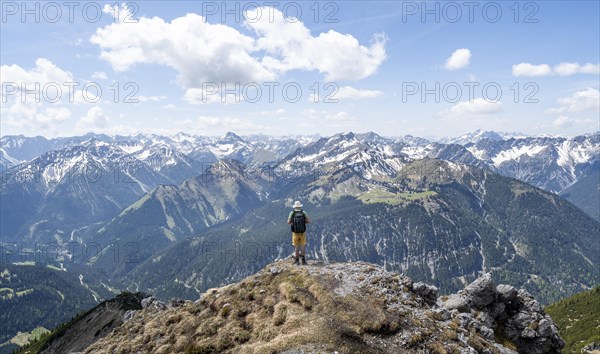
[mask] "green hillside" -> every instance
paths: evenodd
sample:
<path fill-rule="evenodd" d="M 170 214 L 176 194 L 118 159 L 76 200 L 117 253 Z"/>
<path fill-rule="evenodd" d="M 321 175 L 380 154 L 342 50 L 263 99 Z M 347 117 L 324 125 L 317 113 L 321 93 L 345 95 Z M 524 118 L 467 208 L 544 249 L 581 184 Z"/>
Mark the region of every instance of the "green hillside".
<path fill-rule="evenodd" d="M 76 271 L 66 271 L 50 265 L 37 264 L 32 262 L 18 264 L 6 263 L 0 263 L 0 328 L 0 353 L 9 353 L 18 346 L 26 344 L 31 340 L 72 317 L 79 312 L 93 306 L 104 298 L 111 295 L 108 291 L 97 285 L 88 284 L 91 280 L 92 276 L 80 269 Z M 81 273 L 86 274 L 79 278 Z"/>
<path fill-rule="evenodd" d="M 598 221 L 600 221 L 600 167 L 597 167 L 597 169 L 581 179 L 570 187 L 559 194 L 563 197 L 568 200 L 592 217 Z"/>
<path fill-rule="evenodd" d="M 594 289 L 577 294 L 548 306 L 546 311 L 558 325 L 561 336 L 565 340 L 566 344 L 563 353 L 580 353 L 582 348 L 592 343 L 600 344 L 600 286 L 596 286 Z"/>

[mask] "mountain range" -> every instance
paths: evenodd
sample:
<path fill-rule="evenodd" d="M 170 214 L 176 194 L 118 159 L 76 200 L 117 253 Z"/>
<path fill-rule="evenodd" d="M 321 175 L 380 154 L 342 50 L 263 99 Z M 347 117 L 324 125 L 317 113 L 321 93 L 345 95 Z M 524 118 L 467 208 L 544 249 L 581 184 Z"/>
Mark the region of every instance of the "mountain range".
<path fill-rule="evenodd" d="M 112 136 L 90 134 L 78 137 L 47 139 L 42 137 L 6 136 L 0 139 L 2 162 L 2 182 L 0 194 L 12 207 L 2 207 L 2 234 L 5 241 L 58 242 L 73 239 L 78 230 L 93 223 L 105 221 L 158 185 L 178 184 L 191 177 L 198 176 L 218 159 L 234 159 L 253 166 L 268 163 L 278 163 L 292 157 L 297 148 L 319 150 L 327 139 L 312 137 L 283 137 L 253 136 L 242 138 L 231 132 L 220 138 L 199 137 L 181 133 L 170 137 L 154 135 Z M 372 148 L 409 159 L 436 158 L 488 169 L 506 176 L 515 178 L 551 192 L 561 194 L 597 220 L 599 216 L 600 190 L 597 176 L 600 169 L 600 133 L 567 139 L 556 137 L 525 137 L 515 134 L 476 131 L 471 134 L 447 140 L 447 144 L 409 136 L 398 138 L 384 138 L 374 133 L 356 134 L 356 140 Z M 303 168 L 316 169 L 315 157 L 307 156 Z M 331 142 L 327 149 L 345 149 Z"/>
<path fill-rule="evenodd" d="M 253 274 L 274 260 L 286 258 L 291 251 L 286 216 L 294 200 L 302 200 L 313 221 L 309 229 L 309 258 L 329 262 L 367 261 L 436 285 L 444 295 L 455 292 L 487 271 L 495 281 L 525 288 L 545 304 L 599 284 L 599 206 L 600 132 L 571 138 L 529 137 L 482 132 L 452 140 L 436 141 L 411 136 L 385 137 L 372 133 L 344 133 L 326 137 L 272 137 L 260 135 L 241 137 L 231 132 L 220 138 L 193 136 L 181 133 L 170 137 L 155 135 L 110 136 L 100 135 L 53 139 L 6 136 L 0 139 L 3 164 L 0 192 L 2 241 L 1 260 L 36 259 L 52 250 L 50 257 L 70 274 L 98 274 L 96 286 L 112 292 L 119 290 L 147 291 L 162 299 L 173 297 L 196 299 L 209 288 L 234 282 Z M 1 334 L 10 339 L 15 332 Z"/>

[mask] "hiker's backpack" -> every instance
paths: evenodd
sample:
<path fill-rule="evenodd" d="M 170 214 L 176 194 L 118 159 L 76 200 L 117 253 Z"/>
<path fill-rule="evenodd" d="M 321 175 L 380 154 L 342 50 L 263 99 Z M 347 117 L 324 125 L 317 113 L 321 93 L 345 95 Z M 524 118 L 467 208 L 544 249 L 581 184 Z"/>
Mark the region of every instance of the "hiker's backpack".
<path fill-rule="evenodd" d="M 306 230 L 306 219 L 303 211 L 301 210 L 299 211 L 294 211 L 292 217 L 292 221 L 291 228 L 292 232 L 297 233 L 304 233 Z"/>

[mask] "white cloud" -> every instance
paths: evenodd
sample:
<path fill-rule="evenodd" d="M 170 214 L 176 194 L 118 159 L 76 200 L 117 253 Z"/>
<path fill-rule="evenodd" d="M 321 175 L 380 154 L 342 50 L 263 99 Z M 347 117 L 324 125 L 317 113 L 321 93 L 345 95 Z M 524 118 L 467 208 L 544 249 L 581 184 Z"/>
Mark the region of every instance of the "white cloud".
<path fill-rule="evenodd" d="M 558 114 L 566 112 L 600 112 L 600 93 L 597 89 L 591 88 L 587 88 L 587 89 L 575 92 L 570 96 L 557 99 L 557 102 L 561 105 L 558 107 L 550 108 L 543 113 L 548 114 Z"/>
<path fill-rule="evenodd" d="M 348 79 L 360 79 L 373 74 L 386 57 L 385 52 L 385 35 L 375 35 L 369 47 L 361 45 L 355 37 L 330 30 L 314 37 L 301 21 L 287 22 L 280 10 L 262 8 L 262 13 L 272 12 L 274 17 L 260 16 L 260 20 L 253 22 L 246 21 L 244 25 L 253 30 L 253 36 L 243 34 L 232 27 L 222 24 L 209 24 L 202 16 L 190 13 L 167 22 L 158 17 L 148 18 L 142 16 L 134 26 L 120 21 L 98 29 L 89 41 L 101 47 L 101 57 L 109 62 L 116 71 L 125 71 L 138 64 L 160 64 L 174 68 L 178 73 L 178 81 L 184 88 L 199 88 L 202 82 L 256 82 L 271 80 L 290 70 L 315 70 L 325 74 L 327 80 Z M 107 12 L 114 13 L 108 7 Z M 255 15 L 248 13 L 249 18 Z"/>
<path fill-rule="evenodd" d="M 104 72 L 94 72 L 91 77 L 93 78 L 91 79 L 105 80 L 109 79 L 108 78 L 106 73 Z"/>
<path fill-rule="evenodd" d="M 529 76 L 533 77 L 538 76 L 546 76 L 555 74 L 561 76 L 568 76 L 576 74 L 593 74 L 598 75 L 600 72 L 600 64 L 587 63 L 582 65 L 578 63 L 563 62 L 551 68 L 549 64 L 542 64 L 536 65 L 528 63 L 521 63 L 512 66 L 512 72 L 513 76 Z"/>
<path fill-rule="evenodd" d="M 98 106 L 94 106 L 88 110 L 85 116 L 82 117 L 77 123 L 77 128 L 84 131 L 101 131 L 109 125 L 109 119 L 106 117 L 102 108 Z"/>
<path fill-rule="evenodd" d="M 254 22 L 247 21 L 244 25 L 254 30 L 257 35 L 257 49 L 264 50 L 268 55 L 261 60 L 268 69 L 280 72 L 297 69 L 304 70 L 316 70 L 326 75 L 326 79 L 331 81 L 344 79 L 357 80 L 367 77 L 375 73 L 382 62 L 386 59 L 385 46 L 387 38 L 384 34 L 377 34 L 373 35 L 370 46 L 361 45 L 357 39 L 349 34 L 342 34 L 332 30 L 313 37 L 308 28 L 300 21 L 286 21 L 281 11 L 274 9 L 270 10 L 275 14 L 271 20 L 268 16 L 258 16 L 257 12 L 267 13 L 265 8 L 249 10 L 245 16 L 250 19 L 261 18 Z"/>
<path fill-rule="evenodd" d="M 170 109 L 175 109 L 176 107 L 177 106 L 171 103 L 168 103 L 170 104 L 165 104 L 167 105 L 163 106 L 163 108 Z"/>
<path fill-rule="evenodd" d="M 45 58 L 38 58 L 36 61 L 36 67 L 30 70 L 27 70 L 15 64 L 11 65 L 2 65 L 0 68 L 0 73 L 1 83 L 7 83 L 14 82 L 18 84 L 25 83 L 28 89 L 33 87 L 35 83 L 39 83 L 42 87 L 46 84 L 51 83 L 56 83 L 60 86 L 67 82 L 73 82 L 74 80 L 71 73 L 58 67 L 49 60 Z"/>
<path fill-rule="evenodd" d="M 7 110 L 7 118 L 2 120 L 3 124 L 21 129 L 33 133 L 54 134 L 59 128 L 59 124 L 71 118 L 71 111 L 64 107 L 49 107 L 40 112 L 39 110 L 43 105 L 32 101 L 21 102 L 20 100 L 16 100 L 14 104 Z"/>
<path fill-rule="evenodd" d="M 489 102 L 482 98 L 478 98 L 471 101 L 466 101 L 457 103 L 449 109 L 438 112 L 438 115 L 445 119 L 468 118 L 481 116 L 498 113 L 502 110 L 502 106 L 501 102 Z"/>
<path fill-rule="evenodd" d="M 3 90 L 2 95 L 2 99 L 8 101 L 15 99 L 20 102 L 22 99 L 33 102 L 38 100 L 42 103 L 53 104 L 59 102 L 65 103 L 86 104 L 93 104 L 98 102 L 102 98 L 95 94 L 100 94 L 103 87 L 95 82 L 86 89 L 85 94 L 82 89 L 89 82 L 82 82 L 73 77 L 72 73 L 60 68 L 46 58 L 37 58 L 35 67 L 29 70 L 23 68 L 16 64 L 10 65 L 2 65 L 0 68 L 0 76 Z M 24 85 L 25 89 L 37 91 L 38 96 L 37 98 L 32 94 L 27 94 L 21 93 L 21 85 Z M 11 92 L 7 92 L 10 87 Z"/>
<path fill-rule="evenodd" d="M 573 118 L 570 118 L 564 115 L 561 115 L 552 122 L 552 125 L 559 128 L 563 128 L 569 126 L 573 124 L 574 120 Z"/>
<path fill-rule="evenodd" d="M 555 73 L 561 76 L 567 76 L 580 73 L 585 74 L 596 74 L 596 75 L 600 73 L 600 64 L 596 64 L 588 63 L 581 65 L 578 63 L 569 63 L 563 62 L 553 67 Z"/>
<path fill-rule="evenodd" d="M 463 49 L 458 49 L 454 51 L 451 55 L 446 61 L 445 68 L 449 70 L 456 70 L 468 66 L 470 62 L 471 54 L 470 50 L 465 48 L 461 48 Z"/>
<path fill-rule="evenodd" d="M 80 134 L 84 134 L 90 132 L 107 134 L 112 135 L 130 135 L 139 132 L 139 130 L 128 125 L 118 124 L 107 116 L 102 108 L 98 106 L 94 106 L 89 109 L 86 114 L 77 121 L 76 128 Z M 141 128 L 148 132 L 152 131 L 146 127 Z M 121 119 L 125 117 L 120 114 Z"/>
<path fill-rule="evenodd" d="M 598 122 L 588 118 L 586 119 L 582 119 L 569 117 L 565 115 L 561 115 L 552 122 L 552 126 L 559 128 L 567 128 L 576 125 L 590 125 L 591 128 L 595 124 L 596 128 L 598 126 Z"/>
<path fill-rule="evenodd" d="M 535 65 L 528 63 L 521 63 L 512 66 L 512 76 L 528 76 L 532 77 L 541 76 L 552 75 L 552 70 L 548 64 Z"/>
<path fill-rule="evenodd" d="M 143 17 L 135 24 L 119 22 L 98 29 L 89 41 L 98 45 L 102 49 L 101 58 L 107 60 L 116 71 L 125 71 L 137 64 L 147 64 L 154 63 L 168 66 L 177 70 L 179 82 L 185 87 L 199 87 L 201 82 L 208 81 L 226 82 L 263 80 L 274 79 L 274 75 L 263 67 L 259 61 L 250 55 L 253 49 L 253 39 L 226 25 L 205 22 L 203 17 L 196 14 L 189 13 L 168 23 L 158 17 L 149 18 Z"/>
<path fill-rule="evenodd" d="M 71 111 L 64 107 L 59 107 L 57 108 L 51 107 L 45 109 L 44 113 L 38 114 L 36 115 L 36 119 L 41 122 L 60 122 L 65 121 L 70 119 L 71 115 Z"/>

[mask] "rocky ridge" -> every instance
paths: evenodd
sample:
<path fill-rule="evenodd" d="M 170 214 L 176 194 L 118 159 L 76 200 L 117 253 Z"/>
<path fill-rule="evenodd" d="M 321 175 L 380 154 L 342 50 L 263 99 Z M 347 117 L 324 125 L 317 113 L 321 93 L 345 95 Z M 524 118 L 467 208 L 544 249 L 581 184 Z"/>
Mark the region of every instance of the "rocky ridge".
<path fill-rule="evenodd" d="M 496 285 L 487 273 L 456 294 L 438 297 L 437 288 L 423 283 L 415 283 L 409 278 L 397 273 L 385 271 L 382 267 L 362 262 L 325 264 L 311 263 L 307 266 L 293 266 L 289 260 L 280 260 L 269 265 L 259 272 L 237 283 L 209 290 L 197 302 L 173 300 L 167 305 L 150 296 L 141 301 L 142 310 L 128 311 L 124 316 L 124 323 L 86 349 L 85 353 L 207 353 L 215 352 L 242 353 L 399 353 L 559 353 L 564 344 L 554 323 L 537 301 L 525 291 L 506 285 Z"/>

